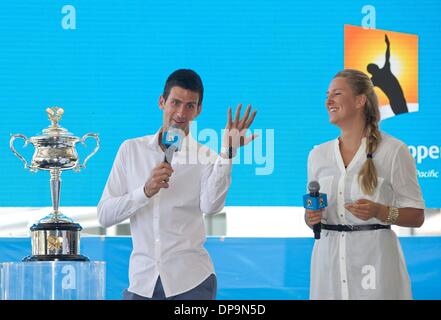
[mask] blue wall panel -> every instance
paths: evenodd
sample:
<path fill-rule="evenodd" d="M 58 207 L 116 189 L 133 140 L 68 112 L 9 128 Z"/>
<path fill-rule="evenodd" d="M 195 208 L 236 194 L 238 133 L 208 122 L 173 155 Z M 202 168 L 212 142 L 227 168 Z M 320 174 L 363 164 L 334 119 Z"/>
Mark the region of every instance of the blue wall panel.
<path fill-rule="evenodd" d="M 206 246 L 213 260 L 218 279 L 218 299 L 309 299 L 309 290 L 310 258 L 314 239 L 306 238 L 225 238 L 211 237 L 207 239 Z M 441 299 L 441 237 L 404 237 L 400 239 L 406 260 L 412 284 L 414 299 Z M 130 237 L 84 237 L 81 241 L 81 252 L 93 260 L 107 261 L 106 299 L 120 299 L 122 292 L 128 285 L 128 263 L 132 246 Z M 0 262 L 19 261 L 31 252 L 30 239 L 26 238 L 0 238 Z"/>

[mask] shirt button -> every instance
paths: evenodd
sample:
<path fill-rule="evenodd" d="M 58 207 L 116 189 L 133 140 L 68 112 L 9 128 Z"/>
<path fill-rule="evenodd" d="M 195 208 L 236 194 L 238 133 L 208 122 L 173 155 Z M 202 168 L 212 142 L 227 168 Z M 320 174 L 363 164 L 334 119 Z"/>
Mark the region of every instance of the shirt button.
<path fill-rule="evenodd" d="M 342 192 L 339 192 L 340 195 L 342 195 Z"/>
<path fill-rule="evenodd" d="M 346 283 L 346 280 L 342 280 L 343 283 Z"/>
<path fill-rule="evenodd" d="M 160 239 L 155 239 L 155 240 L 157 243 L 160 242 Z"/>
<path fill-rule="evenodd" d="M 343 214 L 339 215 L 342 217 L 343 217 Z"/>
<path fill-rule="evenodd" d="M 344 237 L 344 234 L 342 234 L 342 237 Z"/>

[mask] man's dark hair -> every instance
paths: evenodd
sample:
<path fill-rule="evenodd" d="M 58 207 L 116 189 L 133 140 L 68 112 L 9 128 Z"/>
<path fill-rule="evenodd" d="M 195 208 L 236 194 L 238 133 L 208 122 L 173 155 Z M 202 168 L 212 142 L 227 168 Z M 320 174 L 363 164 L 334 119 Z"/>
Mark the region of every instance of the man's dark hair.
<path fill-rule="evenodd" d="M 170 74 L 166 82 L 162 96 L 166 101 L 168 97 L 172 88 L 176 86 L 181 87 L 181 88 L 195 92 L 199 94 L 199 98 L 198 105 L 201 105 L 203 97 L 203 90 L 204 92 L 202 81 L 199 75 L 195 71 L 188 69 L 179 69 Z"/>

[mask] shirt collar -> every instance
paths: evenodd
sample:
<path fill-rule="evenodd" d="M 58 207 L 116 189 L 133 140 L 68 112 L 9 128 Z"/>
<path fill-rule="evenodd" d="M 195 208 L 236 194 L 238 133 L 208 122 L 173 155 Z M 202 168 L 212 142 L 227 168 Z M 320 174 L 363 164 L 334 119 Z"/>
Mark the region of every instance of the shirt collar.
<path fill-rule="evenodd" d="M 158 142 L 158 138 L 161 131 L 161 129 L 159 129 L 154 135 L 150 137 L 150 138 L 147 142 L 147 146 L 148 148 L 158 152 L 162 152 L 162 150 L 159 145 Z"/>
<path fill-rule="evenodd" d="M 335 141 L 334 150 L 335 150 L 335 154 L 337 158 L 338 166 L 339 166 L 341 171 L 343 172 L 346 170 L 350 170 L 360 159 L 363 155 L 366 157 L 366 137 L 362 137 L 361 143 L 356 153 L 351 161 L 347 167 L 347 168 L 344 167 L 344 163 L 343 160 L 341 156 L 339 145 L 339 137 L 337 137 Z"/>

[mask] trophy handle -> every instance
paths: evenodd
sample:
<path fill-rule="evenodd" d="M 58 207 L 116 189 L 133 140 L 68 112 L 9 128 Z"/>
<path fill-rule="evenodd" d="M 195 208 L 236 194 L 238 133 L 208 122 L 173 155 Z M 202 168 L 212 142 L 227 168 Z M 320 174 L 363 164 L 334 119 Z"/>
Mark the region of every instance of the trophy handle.
<path fill-rule="evenodd" d="M 94 138 L 96 141 L 96 146 L 94 150 L 84 159 L 83 164 L 81 164 L 75 169 L 78 171 L 82 168 L 86 168 L 86 164 L 89 159 L 97 152 L 100 146 L 100 140 L 97 134 L 91 133 L 87 133 L 89 134 L 86 134 L 82 137 L 81 142 L 85 147 L 86 145 L 85 140 L 90 137 Z"/>
<path fill-rule="evenodd" d="M 24 144 L 23 148 L 27 146 L 29 142 L 28 138 L 25 136 L 21 134 L 13 134 L 15 135 L 11 135 L 10 144 L 10 148 L 15 155 L 24 163 L 24 167 L 25 169 L 29 169 L 30 167 L 27 162 L 25 158 L 18 153 L 14 147 L 14 143 L 15 139 L 20 138 L 25 140 L 25 144 Z"/>

